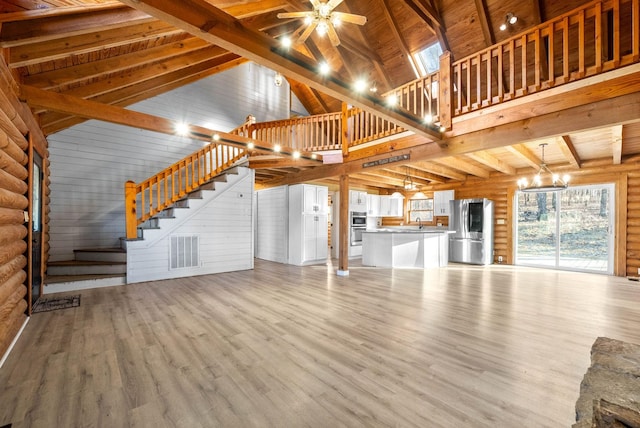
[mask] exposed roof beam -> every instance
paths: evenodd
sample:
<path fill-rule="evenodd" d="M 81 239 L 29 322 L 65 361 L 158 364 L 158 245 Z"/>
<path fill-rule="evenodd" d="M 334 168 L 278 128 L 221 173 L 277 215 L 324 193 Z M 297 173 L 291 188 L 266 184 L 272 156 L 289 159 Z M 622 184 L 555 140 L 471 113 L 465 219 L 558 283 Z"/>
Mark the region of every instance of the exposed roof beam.
<path fill-rule="evenodd" d="M 446 158 L 433 160 L 437 163 L 444 164 L 449 167 L 454 169 L 468 173 L 468 174 L 483 178 L 488 178 L 490 175 L 490 171 L 485 169 L 459 157 L 448 157 Z"/>
<path fill-rule="evenodd" d="M 612 146 L 613 164 L 621 164 L 622 157 L 623 135 L 623 125 L 617 125 L 612 127 Z"/>
<path fill-rule="evenodd" d="M 405 2 L 425 23 L 434 33 L 436 35 L 443 50 L 447 51 L 451 51 L 446 34 L 444 23 L 439 13 L 434 6 L 433 3 L 426 0 L 405 0 Z"/>
<path fill-rule="evenodd" d="M 74 66 L 28 76 L 23 79 L 23 84 L 44 89 L 52 89 L 102 76 L 106 73 L 114 73 L 168 59 L 172 57 L 208 47 L 210 45 L 205 41 L 194 37 L 186 40 L 137 52 L 121 55 L 117 57 L 81 64 Z"/>
<path fill-rule="evenodd" d="M 289 4 L 286 0 L 259 0 L 257 1 L 247 2 L 240 4 L 227 7 L 222 7 L 224 11 L 238 19 L 245 19 L 254 16 L 264 14 L 282 9 Z"/>
<path fill-rule="evenodd" d="M 447 178 L 463 181 L 466 180 L 467 176 L 451 168 L 438 164 L 431 162 L 418 161 L 411 163 L 411 166 L 416 169 L 428 172 L 434 174 L 443 180 L 439 182 L 447 181 L 444 179 Z"/>
<path fill-rule="evenodd" d="M 558 145 L 567 161 L 574 167 L 578 169 L 581 168 L 581 160 L 573 144 L 569 135 L 563 135 L 557 138 Z"/>
<path fill-rule="evenodd" d="M 485 0 L 475 0 L 476 12 L 477 10 L 479 20 L 482 30 L 486 46 L 488 47 L 495 44 L 495 38 L 489 22 L 486 4 Z"/>
<path fill-rule="evenodd" d="M 402 185 L 396 185 L 391 183 L 387 181 L 382 181 L 379 179 L 371 177 L 371 176 L 360 173 L 358 174 L 354 174 L 349 176 L 350 181 L 350 185 L 360 185 L 381 188 L 393 189 L 397 188 Z M 329 180 L 335 179 L 330 177 Z"/>
<path fill-rule="evenodd" d="M 436 142 L 441 139 L 441 134 L 423 123 L 421 119 L 407 111 L 387 108 L 383 100 L 367 95 L 354 94 L 347 83 L 330 78 L 322 79 L 317 76 L 314 64 L 309 63 L 308 59 L 294 50 L 284 51 L 275 40 L 264 34 L 246 28 L 236 19 L 204 0 L 183 0 L 179 4 L 172 0 L 121 0 L 126 4 L 144 11 L 158 18 L 239 55 L 282 73 L 322 92 L 368 111 L 375 112 L 379 117 L 392 121 L 405 128 Z"/>
<path fill-rule="evenodd" d="M 414 179 L 422 180 L 429 184 L 434 183 L 444 183 L 447 181 L 444 177 L 424 171 L 419 168 L 413 168 L 413 163 L 408 166 L 393 168 L 386 169 L 385 171 L 390 171 L 402 175 L 404 170 L 404 176 L 408 175 Z"/>
<path fill-rule="evenodd" d="M 14 68 L 31 65 L 36 63 L 55 60 L 75 55 L 83 54 L 102 49 L 106 49 L 160 37 L 166 37 L 184 32 L 183 31 L 160 21 L 156 20 L 122 28 L 114 29 L 50 40 L 35 43 L 16 46 L 9 49 L 9 66 Z"/>
<path fill-rule="evenodd" d="M 296 159 L 286 156 L 288 157 L 263 159 L 252 157 L 249 158 L 249 168 L 254 169 L 282 168 L 287 167 L 317 166 L 319 166 L 317 162 L 310 160 L 300 159 Z"/>
<path fill-rule="evenodd" d="M 505 147 L 507 150 L 515 154 L 522 159 L 528 163 L 532 168 L 536 169 L 540 167 L 541 160 L 532 151 L 522 144 L 517 144 L 519 145 L 507 146 Z"/>
<path fill-rule="evenodd" d="M 80 8 L 73 8 L 73 13 L 67 14 L 62 12 L 52 16 L 39 17 L 35 19 L 29 19 L 28 23 L 20 21 L 3 22 L 0 29 L 0 47 L 10 47 L 77 35 L 125 27 L 138 23 L 148 22 L 156 20 L 143 12 L 119 4 L 117 6 L 112 4 L 105 8 L 99 8 L 88 6 Z"/>
<path fill-rule="evenodd" d="M 499 171 L 508 175 L 515 175 L 517 170 L 500 159 L 492 155 L 485 151 L 478 151 L 480 152 L 469 153 L 465 155 L 483 164 Z"/>

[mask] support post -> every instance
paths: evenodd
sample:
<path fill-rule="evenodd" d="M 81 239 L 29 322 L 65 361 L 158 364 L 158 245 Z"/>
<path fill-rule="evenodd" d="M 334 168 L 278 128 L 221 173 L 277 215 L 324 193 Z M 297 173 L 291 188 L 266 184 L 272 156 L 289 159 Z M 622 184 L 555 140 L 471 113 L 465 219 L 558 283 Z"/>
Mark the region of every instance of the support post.
<path fill-rule="evenodd" d="M 337 276 L 349 276 L 348 265 L 349 243 L 350 224 L 349 223 L 349 176 L 345 174 L 340 176 L 339 190 L 340 194 L 339 203 L 339 255 Z"/>
<path fill-rule="evenodd" d="M 131 181 L 127 181 L 125 184 L 125 213 L 126 235 L 126 239 L 137 239 L 137 223 L 136 200 L 136 186 L 135 182 Z"/>
<path fill-rule="evenodd" d="M 438 89 L 438 113 L 440 124 L 446 130 L 450 130 L 452 126 L 453 107 L 452 98 L 453 91 L 452 72 L 451 54 L 448 50 L 440 56 L 440 63 Z"/>

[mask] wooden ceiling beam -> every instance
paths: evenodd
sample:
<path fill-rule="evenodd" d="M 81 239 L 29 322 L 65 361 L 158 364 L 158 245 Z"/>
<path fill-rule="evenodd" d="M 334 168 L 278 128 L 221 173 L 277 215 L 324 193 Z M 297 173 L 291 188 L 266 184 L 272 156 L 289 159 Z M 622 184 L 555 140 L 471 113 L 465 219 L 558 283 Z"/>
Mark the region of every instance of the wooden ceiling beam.
<path fill-rule="evenodd" d="M 535 169 L 537 169 L 540 167 L 541 159 L 535 155 L 532 151 L 522 144 L 519 144 L 511 146 L 504 147 L 509 151 L 525 161 L 530 166 Z"/>
<path fill-rule="evenodd" d="M 413 179 L 422 180 L 428 183 L 428 184 L 437 183 L 441 184 L 447 182 L 446 178 L 422 170 L 422 169 L 413 167 L 413 163 L 403 167 L 395 167 L 387 169 L 381 171 L 387 171 L 402 175 L 404 170 L 404 176 L 409 175 Z"/>
<path fill-rule="evenodd" d="M 349 181 L 351 186 L 356 186 L 360 185 L 363 186 L 368 186 L 376 188 L 396 189 L 401 186 L 392 184 L 387 181 L 382 181 L 378 178 L 374 179 L 367 175 L 361 174 L 354 174 L 349 176 Z M 339 179 L 336 177 L 329 177 L 336 180 Z"/>
<path fill-rule="evenodd" d="M 0 47 L 10 47 L 41 42 L 56 39 L 126 27 L 130 26 L 136 23 L 152 22 L 156 20 L 144 12 L 121 5 L 117 7 L 111 5 L 107 8 L 93 8 L 89 6 L 83 8 L 74 8 L 72 13 L 66 14 L 62 13 L 52 16 L 41 17 L 30 19 L 26 22 L 19 20 L 15 21 L 3 22 L 0 28 Z"/>
<path fill-rule="evenodd" d="M 288 156 L 276 159 L 255 159 L 252 157 L 249 158 L 249 168 L 254 169 L 261 169 L 278 168 L 291 167 L 296 168 L 306 166 L 318 166 L 318 163 L 312 160 L 299 159 L 295 159 Z"/>
<path fill-rule="evenodd" d="M 419 162 L 414 162 L 410 165 L 414 168 L 434 174 L 440 177 L 444 180 L 447 178 L 462 181 L 466 181 L 467 175 L 459 172 L 453 169 L 440 164 L 438 164 L 431 162 L 417 161 Z"/>
<path fill-rule="evenodd" d="M 485 151 L 477 151 L 479 152 L 469 153 L 465 155 L 489 167 L 508 175 L 516 175 L 516 169 L 498 158 Z"/>
<path fill-rule="evenodd" d="M 573 144 L 569 135 L 563 135 L 557 138 L 557 142 L 559 147 L 567 161 L 575 168 L 580 169 L 581 167 L 581 160 Z"/>
<path fill-rule="evenodd" d="M 256 0 L 258 1 L 245 2 L 235 5 L 231 5 L 227 7 L 221 7 L 225 12 L 240 20 L 276 11 L 287 7 L 290 3 L 285 0 Z"/>
<path fill-rule="evenodd" d="M 451 49 L 446 34 L 445 26 L 440 14 L 435 7 L 432 2 L 428 2 L 427 0 L 405 0 L 405 2 L 423 21 L 435 34 L 441 46 L 444 51 L 451 51 Z"/>
<path fill-rule="evenodd" d="M 621 164 L 622 159 L 623 137 L 623 125 L 617 125 L 612 127 L 612 150 L 613 164 L 616 165 Z"/>
<path fill-rule="evenodd" d="M 491 46 L 495 44 L 495 37 L 491 28 L 488 16 L 486 2 L 485 0 L 474 0 L 476 9 L 486 46 L 487 47 Z"/>
<path fill-rule="evenodd" d="M 436 159 L 435 162 L 440 164 L 444 164 L 448 167 L 467 173 L 467 174 L 482 178 L 488 178 L 490 175 L 490 171 L 483 168 L 460 157 L 448 157 L 441 159 Z"/>
<path fill-rule="evenodd" d="M 347 83 L 332 79 L 323 80 L 318 78 L 315 65 L 309 62 L 307 58 L 293 50 L 286 51 L 273 39 L 263 33 L 246 28 L 236 19 L 204 0 L 184 0 L 178 3 L 172 0 L 121 0 L 126 4 L 134 7 L 212 43 L 283 74 L 309 86 L 316 88 L 326 94 L 368 111 L 433 141 L 438 141 L 442 138 L 440 132 L 423 123 L 421 119 L 405 111 L 388 108 L 381 99 L 366 94 L 355 94 Z"/>
<path fill-rule="evenodd" d="M 121 55 L 117 57 L 85 63 L 74 66 L 23 77 L 23 84 L 47 90 L 59 88 L 64 86 L 123 71 L 136 67 L 140 67 L 194 51 L 200 49 L 206 48 L 210 46 L 206 41 L 194 37 L 183 41 L 172 43 L 166 46 L 160 46 L 142 51 Z"/>
<path fill-rule="evenodd" d="M 40 62 L 51 61 L 77 55 L 84 54 L 103 49 L 107 49 L 151 39 L 170 36 L 185 32 L 160 21 L 156 21 L 132 25 L 126 27 L 67 37 L 16 46 L 9 49 L 8 65 L 13 68 L 32 65 Z"/>

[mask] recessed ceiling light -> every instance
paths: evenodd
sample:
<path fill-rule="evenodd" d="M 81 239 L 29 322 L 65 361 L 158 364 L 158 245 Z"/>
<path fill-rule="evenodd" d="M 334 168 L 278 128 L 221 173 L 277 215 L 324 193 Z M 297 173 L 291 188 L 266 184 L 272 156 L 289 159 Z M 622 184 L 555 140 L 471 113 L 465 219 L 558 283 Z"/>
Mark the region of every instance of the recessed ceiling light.
<path fill-rule="evenodd" d="M 291 39 L 288 37 L 283 37 L 281 41 L 281 45 L 286 48 L 287 48 L 291 47 L 292 43 Z"/>
<path fill-rule="evenodd" d="M 397 95 L 393 94 L 392 94 L 388 96 L 387 95 L 386 101 L 387 105 L 392 106 L 393 106 L 397 105 L 398 101 L 398 99 Z"/>
<path fill-rule="evenodd" d="M 220 135 L 218 134 L 214 134 L 213 136 L 213 140 L 215 141 L 219 141 L 220 139 Z"/>
<path fill-rule="evenodd" d="M 312 153 L 311 156 L 312 159 L 317 159 L 317 155 L 316 153 Z"/>
<path fill-rule="evenodd" d="M 273 146 L 273 151 L 276 152 L 280 152 L 281 148 L 282 147 L 278 144 L 277 144 Z"/>
<path fill-rule="evenodd" d="M 293 154 L 293 158 L 296 159 L 300 158 L 301 155 L 299 151 L 294 151 Z"/>
<path fill-rule="evenodd" d="M 180 135 L 184 136 L 188 134 L 190 130 L 188 123 L 180 122 L 175 124 L 175 130 L 178 135 Z"/>
<path fill-rule="evenodd" d="M 322 61 L 319 65 L 319 70 L 320 74 L 325 75 L 329 73 L 330 71 L 330 66 L 324 61 Z"/>
<path fill-rule="evenodd" d="M 253 149 L 255 146 L 253 142 L 249 142 L 247 145 L 248 150 L 249 149 Z"/>
<path fill-rule="evenodd" d="M 367 82 L 363 79 L 358 79 L 354 84 L 354 90 L 357 92 L 363 92 L 367 87 Z"/>
<path fill-rule="evenodd" d="M 424 122 L 428 124 L 432 123 L 433 119 L 433 116 L 430 114 L 428 114 L 424 116 Z"/>

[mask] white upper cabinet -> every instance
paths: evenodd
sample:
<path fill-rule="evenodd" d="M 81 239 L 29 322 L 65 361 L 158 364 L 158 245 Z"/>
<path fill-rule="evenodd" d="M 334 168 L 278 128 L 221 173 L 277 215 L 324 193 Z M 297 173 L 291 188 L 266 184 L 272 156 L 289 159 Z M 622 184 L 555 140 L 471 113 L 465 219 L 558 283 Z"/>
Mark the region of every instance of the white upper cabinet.
<path fill-rule="evenodd" d="M 380 215 L 380 196 L 378 195 L 372 194 L 368 194 L 367 197 L 367 215 L 373 217 L 379 217 Z"/>
<path fill-rule="evenodd" d="M 353 212 L 367 212 L 367 193 L 363 191 L 350 190 L 349 195 L 349 210 Z"/>
<path fill-rule="evenodd" d="M 447 190 L 445 191 L 434 191 L 434 216 L 449 216 L 450 214 L 449 202 L 455 198 L 455 194 L 454 190 Z"/>
<path fill-rule="evenodd" d="M 317 213 L 328 214 L 328 188 L 323 186 L 307 185 L 301 185 L 303 192 L 303 213 L 319 214 Z"/>

